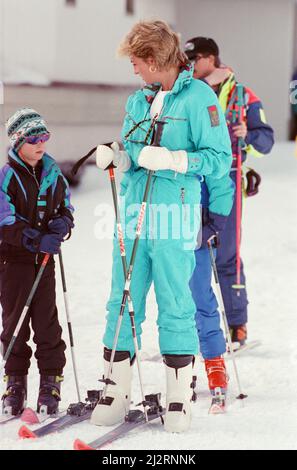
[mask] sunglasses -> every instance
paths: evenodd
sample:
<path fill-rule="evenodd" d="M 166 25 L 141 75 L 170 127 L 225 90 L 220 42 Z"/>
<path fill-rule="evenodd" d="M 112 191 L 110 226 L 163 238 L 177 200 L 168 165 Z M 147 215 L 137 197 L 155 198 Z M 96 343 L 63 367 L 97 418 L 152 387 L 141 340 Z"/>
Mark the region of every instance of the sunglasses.
<path fill-rule="evenodd" d="M 49 140 L 50 136 L 49 134 L 43 134 L 45 135 L 35 136 L 30 136 L 25 138 L 25 142 L 31 145 L 36 145 L 36 144 L 45 142 Z"/>
<path fill-rule="evenodd" d="M 197 55 L 194 60 L 194 64 L 195 63 L 204 58 L 207 58 L 207 56 L 201 54 L 197 54 Z"/>

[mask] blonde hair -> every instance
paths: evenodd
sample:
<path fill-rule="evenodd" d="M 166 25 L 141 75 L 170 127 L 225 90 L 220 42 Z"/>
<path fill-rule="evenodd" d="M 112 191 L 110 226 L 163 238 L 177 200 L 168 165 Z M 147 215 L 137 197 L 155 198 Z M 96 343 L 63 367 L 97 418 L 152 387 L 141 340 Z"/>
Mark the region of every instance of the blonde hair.
<path fill-rule="evenodd" d="M 120 56 L 131 56 L 133 55 L 146 61 L 150 56 L 155 60 L 157 69 L 160 70 L 164 69 L 167 70 L 173 67 L 187 64 L 189 61 L 187 57 L 181 49 L 180 40 L 178 34 L 172 30 L 166 22 L 159 20 L 153 21 L 141 21 L 135 24 L 131 31 L 128 33 L 119 47 L 118 52 Z"/>

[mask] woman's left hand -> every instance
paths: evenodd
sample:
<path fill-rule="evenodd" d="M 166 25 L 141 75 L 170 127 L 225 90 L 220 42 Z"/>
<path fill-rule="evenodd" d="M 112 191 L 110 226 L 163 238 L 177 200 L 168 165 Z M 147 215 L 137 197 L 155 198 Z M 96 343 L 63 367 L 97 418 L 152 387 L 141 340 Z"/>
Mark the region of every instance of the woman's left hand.
<path fill-rule="evenodd" d="M 182 150 L 176 151 L 171 151 L 164 147 L 146 146 L 141 151 L 139 155 L 138 162 L 139 166 L 147 169 L 152 171 L 163 170 L 172 170 L 176 172 L 182 173 L 186 173 L 188 165 L 188 160 L 186 152 Z"/>

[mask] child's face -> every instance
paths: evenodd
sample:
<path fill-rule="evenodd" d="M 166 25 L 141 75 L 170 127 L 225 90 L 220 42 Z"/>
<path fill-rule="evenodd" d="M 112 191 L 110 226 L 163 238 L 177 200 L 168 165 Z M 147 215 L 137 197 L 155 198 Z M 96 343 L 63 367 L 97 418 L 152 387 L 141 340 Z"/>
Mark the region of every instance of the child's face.
<path fill-rule="evenodd" d="M 39 142 L 35 144 L 25 143 L 24 143 L 18 152 L 20 157 L 26 162 L 33 166 L 33 165 L 38 163 L 38 161 L 42 159 L 42 157 L 46 150 L 46 142 Z"/>

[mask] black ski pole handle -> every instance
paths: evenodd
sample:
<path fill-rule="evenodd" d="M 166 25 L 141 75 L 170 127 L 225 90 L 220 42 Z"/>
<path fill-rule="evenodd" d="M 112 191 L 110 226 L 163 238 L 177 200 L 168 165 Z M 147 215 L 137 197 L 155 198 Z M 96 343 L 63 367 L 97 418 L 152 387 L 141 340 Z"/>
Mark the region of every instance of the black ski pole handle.
<path fill-rule="evenodd" d="M 156 127 L 155 127 L 153 135 L 152 140 L 151 146 L 159 146 L 161 141 L 162 133 L 163 135 L 164 126 L 167 122 L 161 120 L 159 121 L 155 121 L 155 123 Z"/>
<path fill-rule="evenodd" d="M 87 159 L 91 157 L 93 155 L 97 148 L 97 145 L 96 147 L 92 148 L 86 155 L 78 160 L 74 165 L 71 171 L 71 172 L 73 176 L 76 175 L 76 174 L 81 166 L 85 163 Z M 111 147 L 112 143 L 113 142 L 108 142 L 110 143 L 105 143 L 101 145 L 107 145 L 105 146 Z"/>

